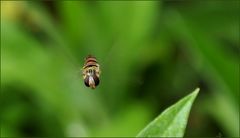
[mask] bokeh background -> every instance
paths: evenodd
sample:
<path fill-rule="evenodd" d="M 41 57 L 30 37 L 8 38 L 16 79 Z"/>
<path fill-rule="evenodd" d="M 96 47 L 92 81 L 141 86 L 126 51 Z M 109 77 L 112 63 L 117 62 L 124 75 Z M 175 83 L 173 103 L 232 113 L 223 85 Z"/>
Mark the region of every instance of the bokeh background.
<path fill-rule="evenodd" d="M 64 136 L 68 137 L 81 136 L 136 136 L 138 132 L 165 109 L 192 91 L 199 86 L 201 90 L 193 106 L 189 119 L 185 135 L 190 137 L 199 136 L 239 136 L 239 64 L 239 8 L 240 2 L 236 0 L 228 0 L 188 1 L 163 0 L 159 1 L 134 1 L 130 2 L 118 1 L 69 1 L 55 2 L 51 1 L 27 2 L 1 1 L 1 112 L 0 116 L 1 122 L 1 136 L 45 136 L 49 137 Z M 100 85 L 94 90 L 87 88 L 83 83 L 81 72 L 85 57 L 89 54 L 96 56 L 100 64 L 102 72 Z"/>

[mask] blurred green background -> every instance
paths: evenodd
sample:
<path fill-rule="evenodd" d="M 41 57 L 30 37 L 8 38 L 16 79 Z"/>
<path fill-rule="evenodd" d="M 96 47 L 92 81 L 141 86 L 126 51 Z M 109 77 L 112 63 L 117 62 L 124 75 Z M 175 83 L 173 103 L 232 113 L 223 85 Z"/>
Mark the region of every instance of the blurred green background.
<path fill-rule="evenodd" d="M 159 1 L 135 1 L 131 2 L 115 1 L 97 1 L 27 2 L 1 1 L 1 112 L 0 116 L 1 122 L 1 136 L 65 136 L 69 137 L 80 136 L 136 136 L 139 131 L 165 109 L 189 93 L 197 87 L 201 89 L 191 112 L 186 130 L 185 136 L 239 136 L 239 52 L 239 24 L 240 2 L 236 0 L 183 1 L 167 0 Z M 96 56 L 100 64 L 102 72 L 100 85 L 94 91 L 84 86 L 81 71 L 85 57 L 89 54 Z"/>

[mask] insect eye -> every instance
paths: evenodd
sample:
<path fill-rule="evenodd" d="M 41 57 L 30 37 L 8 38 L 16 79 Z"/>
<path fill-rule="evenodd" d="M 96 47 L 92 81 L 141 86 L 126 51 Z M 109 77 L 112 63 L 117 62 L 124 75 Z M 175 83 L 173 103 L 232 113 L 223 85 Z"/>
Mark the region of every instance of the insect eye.
<path fill-rule="evenodd" d="M 87 76 L 84 80 L 85 85 L 88 87 L 89 87 L 89 77 Z"/>
<path fill-rule="evenodd" d="M 99 79 L 95 74 L 94 77 L 93 75 L 94 81 L 96 86 L 99 85 L 100 80 Z"/>

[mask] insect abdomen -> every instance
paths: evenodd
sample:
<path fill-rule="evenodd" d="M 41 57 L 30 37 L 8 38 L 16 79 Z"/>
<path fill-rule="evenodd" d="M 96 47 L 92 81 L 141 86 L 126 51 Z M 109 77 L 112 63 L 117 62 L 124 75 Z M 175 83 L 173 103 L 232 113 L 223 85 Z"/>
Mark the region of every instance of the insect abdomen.
<path fill-rule="evenodd" d="M 84 68 L 91 67 L 92 66 L 96 66 L 97 68 L 98 64 L 98 63 L 95 57 L 92 56 L 88 56 L 85 61 Z"/>

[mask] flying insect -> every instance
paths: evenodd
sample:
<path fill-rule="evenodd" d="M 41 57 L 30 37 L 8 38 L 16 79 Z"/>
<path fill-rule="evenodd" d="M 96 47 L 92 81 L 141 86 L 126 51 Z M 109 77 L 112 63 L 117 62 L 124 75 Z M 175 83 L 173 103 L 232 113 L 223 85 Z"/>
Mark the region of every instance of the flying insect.
<path fill-rule="evenodd" d="M 100 79 L 99 80 L 100 74 L 100 67 L 95 57 L 91 55 L 88 55 L 85 59 L 85 61 L 82 72 L 83 76 L 84 82 L 86 86 L 91 88 L 94 89 L 99 85 Z"/>

